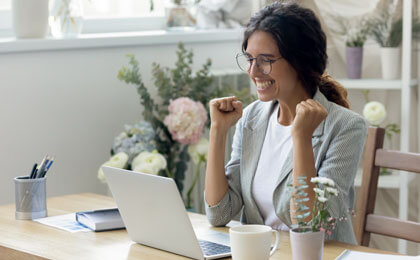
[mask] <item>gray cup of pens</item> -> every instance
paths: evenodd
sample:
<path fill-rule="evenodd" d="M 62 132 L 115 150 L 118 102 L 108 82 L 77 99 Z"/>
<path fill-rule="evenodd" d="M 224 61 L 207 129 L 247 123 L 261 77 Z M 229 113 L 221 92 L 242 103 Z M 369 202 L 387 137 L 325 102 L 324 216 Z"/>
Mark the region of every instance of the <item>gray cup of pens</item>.
<path fill-rule="evenodd" d="M 31 178 L 27 176 L 14 177 L 15 189 L 15 201 L 16 207 L 15 218 L 23 220 L 33 219 L 45 217 L 47 216 L 46 199 L 46 177 L 38 178 Z"/>

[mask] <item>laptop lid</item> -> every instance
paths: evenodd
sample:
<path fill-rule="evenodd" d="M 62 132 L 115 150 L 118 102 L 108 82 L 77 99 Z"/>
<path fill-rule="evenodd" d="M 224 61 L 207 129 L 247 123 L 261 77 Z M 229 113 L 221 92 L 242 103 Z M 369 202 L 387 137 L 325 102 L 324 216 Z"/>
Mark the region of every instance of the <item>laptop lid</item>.
<path fill-rule="evenodd" d="M 106 179 L 120 212 L 128 233 L 131 239 L 138 243 L 185 256 L 197 259 L 204 259 L 203 253 L 201 249 L 189 218 L 185 210 L 185 207 L 175 183 L 173 179 L 148 174 L 144 174 L 121 169 L 104 166 L 102 168 Z"/>

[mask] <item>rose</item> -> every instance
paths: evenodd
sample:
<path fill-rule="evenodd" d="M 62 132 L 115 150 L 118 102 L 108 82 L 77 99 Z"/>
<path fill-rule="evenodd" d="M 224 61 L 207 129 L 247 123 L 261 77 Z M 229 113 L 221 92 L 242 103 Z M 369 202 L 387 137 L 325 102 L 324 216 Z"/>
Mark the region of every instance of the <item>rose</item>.
<path fill-rule="evenodd" d="M 364 106 L 363 113 L 364 117 L 373 125 L 378 125 L 383 122 L 386 117 L 386 110 L 384 106 L 379 102 L 375 101 L 371 101 Z"/>
<path fill-rule="evenodd" d="M 166 160 L 163 155 L 159 154 L 155 149 L 153 152 L 149 152 L 145 151 L 141 153 L 133 159 L 132 163 L 132 167 L 133 171 L 157 175 L 159 171 L 166 168 L 167 164 Z"/>
<path fill-rule="evenodd" d="M 206 161 L 209 147 L 209 142 L 206 138 L 202 137 L 196 144 L 193 144 L 189 145 L 188 150 L 188 152 L 192 159 L 195 164 L 198 164 L 201 156 L 205 162 Z"/>
<path fill-rule="evenodd" d="M 128 161 L 128 156 L 127 154 L 123 152 L 119 152 L 110 158 L 110 160 L 109 160 L 103 164 L 101 166 L 98 171 L 98 178 L 101 182 L 106 183 L 106 181 L 102 170 L 102 166 L 109 166 L 117 168 L 125 168 L 126 165 Z"/>
<path fill-rule="evenodd" d="M 203 128 L 207 120 L 207 113 L 204 107 L 200 102 L 196 102 L 186 97 L 181 97 L 174 100 L 171 100 L 168 109 L 170 114 L 166 116 L 163 122 L 167 126 L 172 138 L 182 144 L 192 144 L 197 143 L 202 133 Z"/>

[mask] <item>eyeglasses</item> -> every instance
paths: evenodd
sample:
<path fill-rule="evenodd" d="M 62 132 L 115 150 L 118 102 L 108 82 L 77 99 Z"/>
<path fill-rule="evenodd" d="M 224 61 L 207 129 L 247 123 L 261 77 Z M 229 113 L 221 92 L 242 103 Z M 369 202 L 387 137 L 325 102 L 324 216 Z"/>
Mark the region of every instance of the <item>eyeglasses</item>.
<path fill-rule="evenodd" d="M 256 60 L 256 64 L 258 69 L 264 74 L 266 75 L 272 72 L 272 64 L 277 61 L 283 58 L 281 57 L 274 59 L 270 59 L 265 55 L 259 55 L 255 58 L 250 57 L 248 54 L 244 53 L 238 53 L 236 56 L 236 60 L 238 65 L 240 69 L 246 72 L 250 72 L 249 71 L 252 66 L 253 61 Z"/>

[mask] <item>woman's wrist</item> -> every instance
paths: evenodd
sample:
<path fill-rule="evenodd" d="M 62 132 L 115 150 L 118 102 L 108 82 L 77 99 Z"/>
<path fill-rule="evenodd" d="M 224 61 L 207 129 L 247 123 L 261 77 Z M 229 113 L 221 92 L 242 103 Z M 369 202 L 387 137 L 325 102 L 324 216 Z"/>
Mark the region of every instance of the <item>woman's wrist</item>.
<path fill-rule="evenodd" d="M 226 129 L 226 127 L 222 125 L 218 124 L 216 124 L 212 123 L 210 127 L 210 134 L 217 135 L 221 135 L 226 136 L 229 130 L 229 128 Z"/>

